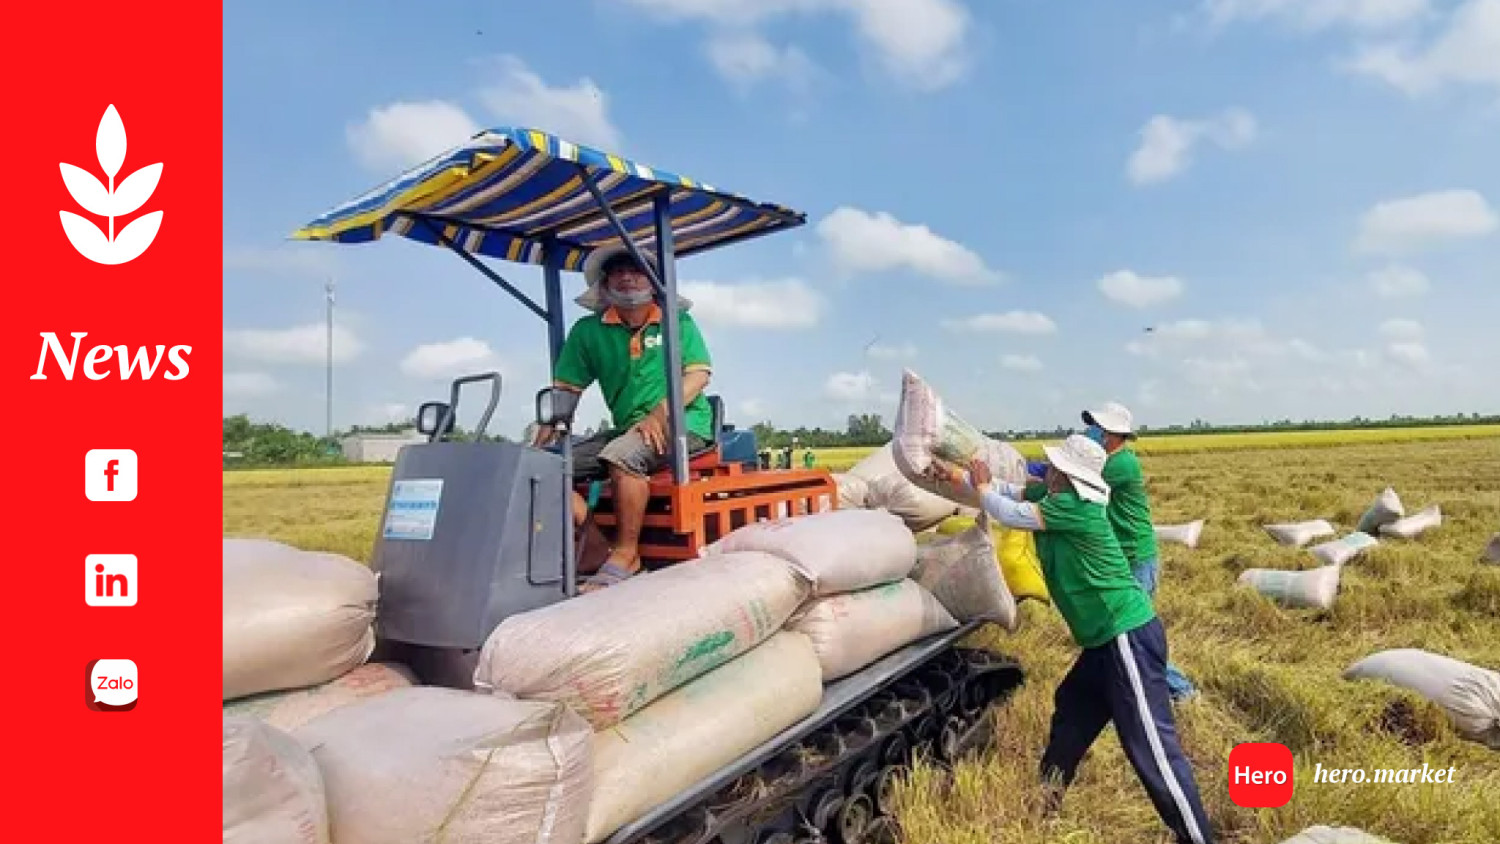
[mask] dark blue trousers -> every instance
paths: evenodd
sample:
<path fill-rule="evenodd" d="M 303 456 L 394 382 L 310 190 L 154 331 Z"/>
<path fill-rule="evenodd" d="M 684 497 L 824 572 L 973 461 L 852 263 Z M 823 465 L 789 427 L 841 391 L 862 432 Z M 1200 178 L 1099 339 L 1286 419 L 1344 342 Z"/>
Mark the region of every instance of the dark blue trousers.
<path fill-rule="evenodd" d="M 1210 844 L 1212 838 L 1190 765 L 1179 744 L 1166 677 L 1167 645 L 1161 620 L 1155 619 L 1096 648 L 1084 649 L 1056 691 L 1049 740 L 1040 765 L 1043 780 L 1056 779 L 1064 786 L 1071 784 L 1082 759 L 1107 724 L 1113 722 L 1123 750 L 1163 820 L 1174 833 L 1179 844 Z"/>

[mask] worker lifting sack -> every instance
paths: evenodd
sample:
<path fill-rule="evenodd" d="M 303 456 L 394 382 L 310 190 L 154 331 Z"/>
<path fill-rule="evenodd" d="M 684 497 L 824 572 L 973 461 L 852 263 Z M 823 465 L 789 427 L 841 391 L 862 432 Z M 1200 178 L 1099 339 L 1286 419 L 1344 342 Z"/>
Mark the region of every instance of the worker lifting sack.
<path fill-rule="evenodd" d="M 954 413 L 928 384 L 911 370 L 904 370 L 902 390 L 895 423 L 893 456 L 896 464 L 906 478 L 923 489 L 965 507 L 978 508 L 981 502 L 974 490 L 965 484 L 956 484 L 932 473 L 937 460 L 964 466 L 977 459 L 987 464 L 995 481 L 1022 485 L 1026 478 L 1026 463 L 1021 454 L 1012 446 L 989 437 Z"/>

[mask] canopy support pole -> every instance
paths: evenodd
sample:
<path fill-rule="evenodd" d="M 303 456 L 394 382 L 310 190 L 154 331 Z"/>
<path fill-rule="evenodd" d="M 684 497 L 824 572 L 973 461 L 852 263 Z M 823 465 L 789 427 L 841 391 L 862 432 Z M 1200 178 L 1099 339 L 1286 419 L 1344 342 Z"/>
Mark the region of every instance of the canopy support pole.
<path fill-rule="evenodd" d="M 426 217 L 418 216 L 417 219 L 435 235 L 442 244 L 457 254 L 494 283 L 503 289 L 538 316 L 550 324 L 552 320 L 548 312 L 478 259 L 458 246 L 443 230 Z"/>

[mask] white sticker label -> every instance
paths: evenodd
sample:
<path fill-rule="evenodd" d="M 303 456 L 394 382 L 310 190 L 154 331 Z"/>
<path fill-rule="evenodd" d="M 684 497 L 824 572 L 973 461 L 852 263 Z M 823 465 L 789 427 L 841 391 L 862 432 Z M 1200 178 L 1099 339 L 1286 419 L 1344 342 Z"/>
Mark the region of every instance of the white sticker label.
<path fill-rule="evenodd" d="M 438 514 L 443 483 L 441 479 L 395 481 L 384 527 L 384 539 L 431 540 Z"/>

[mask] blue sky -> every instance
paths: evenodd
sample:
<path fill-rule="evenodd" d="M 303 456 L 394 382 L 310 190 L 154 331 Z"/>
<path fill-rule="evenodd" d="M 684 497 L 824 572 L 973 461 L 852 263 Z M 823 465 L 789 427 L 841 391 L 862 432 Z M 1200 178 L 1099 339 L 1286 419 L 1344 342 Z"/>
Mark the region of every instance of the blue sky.
<path fill-rule="evenodd" d="M 592 0 L 528 3 L 431 0 L 413 22 L 410 3 L 233 3 L 225 7 L 225 409 L 321 432 L 324 418 L 324 277 L 337 278 L 335 426 L 398 419 L 466 372 L 497 367 L 507 380 L 497 429 L 517 434 L 546 375 L 544 325 L 450 253 L 391 237 L 366 247 L 287 242 L 299 224 L 490 125 L 526 124 L 807 213 L 805 228 L 685 260 L 678 270 L 717 363 L 713 390 L 726 397 L 732 421 L 839 426 L 851 411 L 894 416 L 903 366 L 919 372 L 959 414 L 989 428 L 1072 425 L 1085 404 L 1119 399 L 1145 424 L 1489 411 L 1500 397 L 1500 156 L 1500 0 L 1081 0 L 1065 3 L 1024 0 Z M 540 299 L 540 271 L 497 263 L 504 276 Z M 592 390 L 583 419 L 604 415 Z M 583 284 L 575 273 L 564 278 L 570 300 Z"/>

